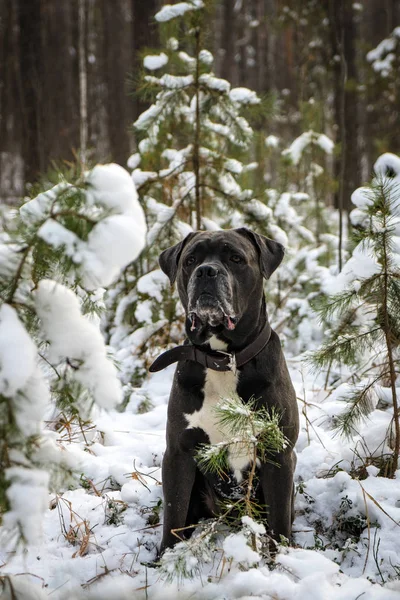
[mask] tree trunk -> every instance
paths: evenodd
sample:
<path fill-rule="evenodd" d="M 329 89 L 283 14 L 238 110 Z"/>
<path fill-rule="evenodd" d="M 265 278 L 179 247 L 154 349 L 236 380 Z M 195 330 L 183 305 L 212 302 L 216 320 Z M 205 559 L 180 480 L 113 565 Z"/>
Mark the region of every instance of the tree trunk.
<path fill-rule="evenodd" d="M 340 145 L 340 154 L 334 160 L 334 174 L 339 183 L 339 189 L 335 196 L 335 205 L 338 209 L 341 203 L 345 213 L 352 209 L 351 194 L 360 184 L 360 164 L 359 137 L 357 75 L 355 50 L 356 42 L 356 30 L 354 21 L 352 4 L 345 0 L 329 0 L 329 11 L 332 57 L 333 65 L 334 117 L 336 132 L 336 143 Z"/>
<path fill-rule="evenodd" d="M 158 34 L 157 27 L 154 16 L 160 5 L 160 0 L 132 0 L 132 28 L 133 42 L 132 47 L 133 53 L 132 72 L 136 73 L 142 68 L 140 53 L 145 47 L 155 46 L 158 41 Z M 148 104 L 136 97 L 134 100 L 134 121 L 148 106 Z"/>
<path fill-rule="evenodd" d="M 32 0 L 28 2 L 20 0 L 18 5 L 19 15 L 18 14 L 20 49 L 20 63 L 19 70 L 21 85 L 20 93 L 22 125 L 23 129 L 22 142 L 22 154 L 24 163 L 25 181 L 32 182 L 36 180 L 39 174 L 43 170 L 44 166 L 40 151 L 41 137 L 41 116 L 39 108 L 40 98 L 40 83 L 42 79 L 41 27 L 41 13 L 40 0 Z"/>
<path fill-rule="evenodd" d="M 14 203 L 23 192 L 23 163 L 21 155 L 22 134 L 23 130 L 21 118 L 21 96 L 19 72 L 19 35 L 17 6 L 10 2 L 2 2 L 0 6 L 0 198 L 10 203 Z"/>
<path fill-rule="evenodd" d="M 80 159 L 83 171 L 86 167 L 87 163 L 88 139 L 88 124 L 87 103 L 88 99 L 87 94 L 87 60 L 86 29 L 86 0 L 79 0 L 79 14 L 78 18 L 79 26 L 79 36 L 78 40 L 79 50 L 79 79 L 80 101 Z"/>
<path fill-rule="evenodd" d="M 217 74 L 231 82 L 232 80 L 235 66 L 234 59 L 235 53 L 234 44 L 235 22 L 234 3 L 230 0 L 224 0 L 223 7 L 222 38 L 221 42 L 223 51 L 223 55 L 221 67 L 221 72 Z"/>
<path fill-rule="evenodd" d="M 130 151 L 130 142 L 128 128 L 133 121 L 132 98 L 127 96 L 126 82 L 128 75 L 132 68 L 129 41 L 130 30 L 127 23 L 126 13 L 128 9 L 125 0 L 113 3 L 108 0 L 102 0 L 102 10 L 104 22 L 104 46 L 105 58 L 104 63 L 106 84 L 107 82 L 106 105 L 110 151 L 113 160 L 125 167 Z"/>

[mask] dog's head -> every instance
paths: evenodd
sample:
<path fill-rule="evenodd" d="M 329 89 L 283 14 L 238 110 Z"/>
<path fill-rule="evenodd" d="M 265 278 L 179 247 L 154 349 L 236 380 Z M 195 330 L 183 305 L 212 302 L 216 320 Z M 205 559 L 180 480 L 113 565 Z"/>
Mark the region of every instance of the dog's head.
<path fill-rule="evenodd" d="M 187 334 L 193 343 L 202 343 L 215 333 L 232 332 L 251 311 L 252 307 L 259 305 L 263 292 L 262 283 L 263 277 L 268 279 L 282 261 L 284 253 L 283 245 L 245 228 L 241 229 L 199 232 L 190 233 L 183 241 L 164 251 L 160 256 L 160 266 L 170 279 L 171 285 L 177 280 L 179 295 L 187 316 L 186 325 Z"/>

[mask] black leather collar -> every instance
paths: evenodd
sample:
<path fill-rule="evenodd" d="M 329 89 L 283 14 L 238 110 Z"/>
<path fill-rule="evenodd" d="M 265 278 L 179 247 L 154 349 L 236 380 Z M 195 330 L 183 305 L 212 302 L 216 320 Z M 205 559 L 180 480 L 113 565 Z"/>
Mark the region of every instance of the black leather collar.
<path fill-rule="evenodd" d="M 248 362 L 258 354 L 268 343 L 271 335 L 271 328 L 268 322 L 267 322 L 257 338 L 251 343 L 243 349 L 237 352 L 228 352 L 217 350 L 206 350 L 194 345 L 183 345 L 175 347 L 162 353 L 152 364 L 149 369 L 150 372 L 157 372 L 176 362 L 183 360 L 190 360 L 201 364 L 206 367 L 216 371 L 234 371 Z"/>

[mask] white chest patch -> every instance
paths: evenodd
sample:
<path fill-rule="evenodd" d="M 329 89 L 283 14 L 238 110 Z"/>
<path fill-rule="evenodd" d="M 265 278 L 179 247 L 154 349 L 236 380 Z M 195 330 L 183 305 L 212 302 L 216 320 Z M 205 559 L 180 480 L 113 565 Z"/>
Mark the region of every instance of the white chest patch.
<path fill-rule="evenodd" d="M 204 389 L 204 399 L 203 404 L 200 410 L 190 414 L 186 413 L 184 415 L 188 423 L 187 429 L 198 427 L 202 429 L 208 436 L 211 444 L 217 444 L 224 441 L 229 441 L 232 437 L 231 432 L 217 423 L 217 418 L 215 412 L 216 405 L 224 398 L 230 398 L 237 394 L 236 388 L 237 386 L 238 376 L 231 371 L 219 372 L 207 368 Z M 229 463 L 239 484 L 242 479 L 242 471 L 250 462 L 252 455 L 249 448 L 239 442 L 231 445 L 229 451 Z M 211 347 L 216 350 L 225 350 L 227 345 L 213 336 L 210 340 Z"/>

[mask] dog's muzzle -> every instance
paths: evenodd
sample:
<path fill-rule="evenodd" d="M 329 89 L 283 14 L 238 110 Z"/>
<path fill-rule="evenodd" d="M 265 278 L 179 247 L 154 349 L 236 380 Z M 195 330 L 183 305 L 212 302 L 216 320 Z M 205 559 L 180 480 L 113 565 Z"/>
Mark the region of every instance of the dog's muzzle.
<path fill-rule="evenodd" d="M 228 274 L 222 265 L 215 263 L 201 264 L 192 274 L 188 286 L 188 296 L 189 300 L 188 309 L 188 315 L 191 322 L 191 330 L 194 330 L 202 324 L 208 324 L 212 327 L 216 327 L 222 324 L 229 329 L 234 329 L 238 320 L 232 305 L 232 292 Z"/>

